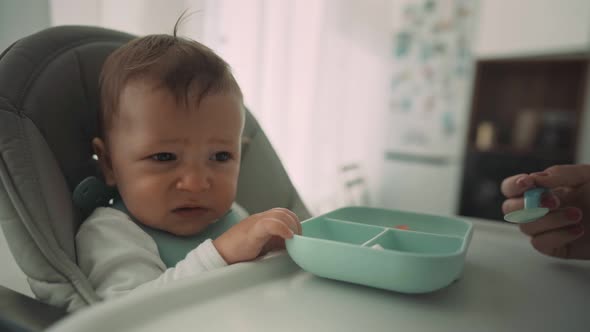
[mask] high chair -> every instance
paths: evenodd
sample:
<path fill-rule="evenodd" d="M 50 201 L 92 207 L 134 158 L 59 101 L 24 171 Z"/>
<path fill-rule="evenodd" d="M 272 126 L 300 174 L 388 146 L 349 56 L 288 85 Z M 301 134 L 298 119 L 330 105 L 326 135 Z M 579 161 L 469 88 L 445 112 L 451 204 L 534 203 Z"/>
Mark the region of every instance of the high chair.
<path fill-rule="evenodd" d="M 91 305 L 100 301 L 86 277 L 77 266 L 74 238 L 76 232 L 85 215 L 72 203 L 72 193 L 77 184 L 88 176 L 100 176 L 91 145 L 91 139 L 97 135 L 97 111 L 99 107 L 98 78 L 104 60 L 111 52 L 134 37 L 126 33 L 94 27 L 74 26 L 48 28 L 16 42 L 0 55 L 0 223 L 13 256 L 24 273 L 37 301 L 23 298 L 7 289 L 0 293 L 0 329 L 34 330 L 43 328 L 66 313 Z M 247 112 L 240 176 L 236 201 L 250 213 L 255 213 L 274 207 L 284 207 L 292 210 L 303 220 L 310 216 L 267 138 L 252 114 Z"/>

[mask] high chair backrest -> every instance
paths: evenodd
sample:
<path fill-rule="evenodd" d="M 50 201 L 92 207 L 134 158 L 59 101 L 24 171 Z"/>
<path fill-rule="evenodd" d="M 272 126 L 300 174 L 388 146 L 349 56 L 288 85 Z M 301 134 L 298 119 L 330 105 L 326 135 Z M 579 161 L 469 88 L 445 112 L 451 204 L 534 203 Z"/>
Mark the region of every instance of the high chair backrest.
<path fill-rule="evenodd" d="M 97 111 L 99 106 L 98 77 L 105 58 L 114 50 L 134 37 L 126 33 L 94 27 L 66 26 L 50 28 L 18 41 L 0 55 L 0 223 L 15 260 L 26 275 L 33 292 L 41 301 L 72 310 L 94 303 L 100 300 L 76 264 L 74 237 L 83 216 L 72 202 L 72 192 L 78 183 L 88 176 L 99 176 L 90 142 L 97 134 Z M 280 161 L 255 119 L 248 111 L 246 123 L 241 170 L 236 201 L 252 214 L 273 207 L 289 207 L 304 220 L 310 215 L 292 185 Z"/>

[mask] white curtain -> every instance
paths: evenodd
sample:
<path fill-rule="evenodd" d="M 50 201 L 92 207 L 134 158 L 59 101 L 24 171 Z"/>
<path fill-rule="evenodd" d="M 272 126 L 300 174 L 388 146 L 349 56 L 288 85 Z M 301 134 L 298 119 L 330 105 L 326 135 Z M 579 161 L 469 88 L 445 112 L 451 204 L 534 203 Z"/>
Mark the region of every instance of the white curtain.
<path fill-rule="evenodd" d="M 181 34 L 200 41 L 216 50 L 231 66 L 244 92 L 246 104 L 258 119 L 281 158 L 292 180 L 312 212 L 319 213 L 344 205 L 359 204 L 371 204 L 378 181 L 379 165 L 383 159 L 384 117 L 387 111 L 388 82 L 391 70 L 391 21 L 393 6 L 393 0 L 210 0 L 190 1 L 176 0 L 140 1 L 91 0 L 82 2 L 71 0 L 51 0 L 52 24 L 91 24 L 122 30 L 137 34 L 170 33 L 176 19 L 184 9 L 195 12 L 181 30 Z"/>
<path fill-rule="evenodd" d="M 323 212 L 343 205 L 371 203 L 371 188 L 376 179 L 370 178 L 368 174 L 374 174 L 382 157 L 380 119 L 386 113 L 390 42 L 391 0 L 358 1 L 326 0 L 273 1 L 257 0 L 235 1 L 217 1 L 217 38 L 210 40 L 211 45 L 231 64 L 244 90 L 247 104 L 258 118 L 273 143 L 300 193 L 314 212 Z"/>

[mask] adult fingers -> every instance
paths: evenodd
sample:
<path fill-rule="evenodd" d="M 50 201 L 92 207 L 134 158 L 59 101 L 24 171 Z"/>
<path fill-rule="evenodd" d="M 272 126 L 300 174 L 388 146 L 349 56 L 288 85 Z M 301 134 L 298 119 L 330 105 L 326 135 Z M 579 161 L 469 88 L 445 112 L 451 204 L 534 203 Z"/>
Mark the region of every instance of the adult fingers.
<path fill-rule="evenodd" d="M 573 189 L 569 187 L 557 187 L 552 189 L 551 188 L 550 192 L 555 198 L 560 205 L 563 204 L 567 204 L 571 203 L 572 197 L 572 196 L 576 190 Z"/>
<path fill-rule="evenodd" d="M 524 208 L 524 200 L 521 196 L 520 198 L 511 198 L 504 201 L 502 205 L 502 210 L 504 214 L 507 214 L 514 211 L 520 210 Z"/>
<path fill-rule="evenodd" d="M 579 238 L 584 235 L 584 229 L 582 225 L 578 224 L 579 225 L 562 228 L 537 235 L 532 237 L 531 242 L 532 246 L 537 250 L 547 255 L 564 258 L 568 256 L 567 246 Z"/>
<path fill-rule="evenodd" d="M 559 208 L 561 202 L 565 196 L 565 192 L 561 191 L 557 192 L 545 192 L 541 197 L 540 206 L 548 208 L 552 210 Z M 517 198 L 511 198 L 504 201 L 502 205 L 502 210 L 504 214 L 523 209 L 524 207 L 524 200 L 521 196 Z"/>
<path fill-rule="evenodd" d="M 520 196 L 527 190 L 533 187 L 535 183 L 534 178 L 525 173 L 521 173 L 507 178 L 502 181 L 501 187 L 501 191 L 506 197 L 511 198 L 515 197 Z"/>
<path fill-rule="evenodd" d="M 590 182 L 590 165 L 584 164 L 580 164 L 576 165 L 559 165 L 550 167 L 542 172 L 533 173 L 530 175 L 539 186 L 550 188 L 561 187 L 577 187 L 589 182 Z"/>
<path fill-rule="evenodd" d="M 544 233 L 558 230 L 569 227 L 573 227 L 579 225 L 582 218 L 582 212 L 579 208 L 572 207 L 558 210 L 550 213 L 536 221 L 524 224 L 520 224 L 520 230 L 527 235 L 534 236 Z"/>

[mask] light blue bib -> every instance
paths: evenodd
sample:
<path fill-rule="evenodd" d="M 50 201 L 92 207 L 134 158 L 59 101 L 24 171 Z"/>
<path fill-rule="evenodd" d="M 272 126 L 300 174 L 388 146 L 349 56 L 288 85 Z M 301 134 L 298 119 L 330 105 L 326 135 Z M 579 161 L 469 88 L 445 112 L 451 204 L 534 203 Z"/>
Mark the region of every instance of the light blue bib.
<path fill-rule="evenodd" d="M 246 216 L 242 216 L 233 208 L 216 222 L 207 227 L 203 232 L 193 236 L 178 236 L 161 230 L 155 229 L 137 222 L 129 212 L 121 199 L 116 199 L 111 207 L 125 213 L 139 226 L 149 235 L 153 238 L 157 246 L 160 257 L 164 263 L 168 268 L 173 267 L 180 261 L 185 258 L 188 253 L 207 239 L 214 239 L 242 220 Z"/>
<path fill-rule="evenodd" d="M 101 180 L 96 177 L 92 176 L 86 178 L 77 185 L 73 193 L 73 200 L 75 205 L 79 208 L 83 215 L 88 215 L 95 209 L 100 206 L 107 206 L 110 199 L 115 200 L 110 207 L 121 211 L 125 213 L 139 226 L 148 234 L 152 237 L 156 244 L 161 258 L 164 263 L 167 267 L 174 267 L 180 260 L 184 259 L 189 252 L 208 239 L 215 239 L 230 228 L 248 216 L 247 212 L 235 203 L 227 214 L 222 217 L 216 222 L 205 229 L 202 233 L 192 236 L 183 237 L 149 227 L 137 222 L 128 210 L 117 192 L 116 188 L 110 188 Z"/>

